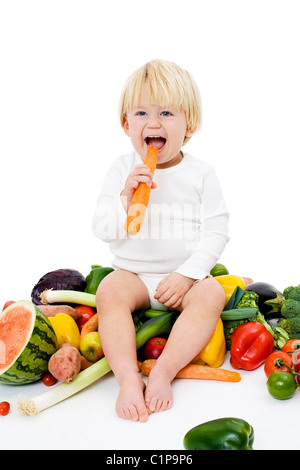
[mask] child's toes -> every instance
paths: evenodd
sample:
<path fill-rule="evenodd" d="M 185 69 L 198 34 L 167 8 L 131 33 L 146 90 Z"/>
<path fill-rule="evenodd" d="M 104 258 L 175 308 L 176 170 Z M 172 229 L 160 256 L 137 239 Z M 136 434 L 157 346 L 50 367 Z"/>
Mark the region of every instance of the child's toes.
<path fill-rule="evenodd" d="M 156 405 L 156 412 L 163 411 L 163 407 L 162 409 L 163 404 L 163 400 L 159 399 L 158 398 Z"/>
<path fill-rule="evenodd" d="M 138 410 L 138 417 L 139 421 L 144 422 L 146 422 L 148 419 L 148 412 L 146 408 L 145 407 L 142 409 Z"/>
<path fill-rule="evenodd" d="M 163 402 L 162 403 L 159 411 L 164 411 L 171 408 L 172 406 L 172 400 L 163 400 Z"/>
<path fill-rule="evenodd" d="M 116 407 L 116 412 L 119 417 L 124 419 L 128 419 L 127 417 L 124 409 L 120 407 Z"/>
<path fill-rule="evenodd" d="M 134 405 L 130 405 L 132 406 L 129 406 L 128 411 L 128 419 L 130 419 L 134 421 L 137 421 L 139 418 L 138 412 L 135 406 Z"/>
<path fill-rule="evenodd" d="M 149 411 L 152 413 L 158 411 L 156 410 L 157 404 L 157 399 L 154 397 L 150 398 L 147 402 L 146 405 Z"/>

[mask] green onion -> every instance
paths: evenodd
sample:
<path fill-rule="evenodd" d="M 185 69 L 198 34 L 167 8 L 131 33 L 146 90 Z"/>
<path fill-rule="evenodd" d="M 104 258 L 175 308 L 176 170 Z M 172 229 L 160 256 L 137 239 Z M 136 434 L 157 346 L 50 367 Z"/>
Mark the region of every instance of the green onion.
<path fill-rule="evenodd" d="M 249 318 L 254 317 L 257 315 L 257 308 L 237 308 L 239 309 L 224 310 L 221 314 L 221 319 L 224 320 L 240 320 Z"/>
<path fill-rule="evenodd" d="M 70 303 L 74 303 L 87 306 L 96 307 L 96 295 L 84 292 L 71 290 L 57 290 L 47 289 L 41 293 L 40 297 L 42 304 L 47 305 L 47 304 L 63 302 Z"/>
<path fill-rule="evenodd" d="M 82 390 L 106 374 L 111 370 L 105 357 L 104 357 L 86 369 L 80 372 L 74 380 L 70 383 L 62 383 L 51 389 L 31 399 L 24 399 L 20 396 L 17 403 L 17 412 L 20 414 L 31 415 L 36 415 L 40 412 L 64 400 Z"/>

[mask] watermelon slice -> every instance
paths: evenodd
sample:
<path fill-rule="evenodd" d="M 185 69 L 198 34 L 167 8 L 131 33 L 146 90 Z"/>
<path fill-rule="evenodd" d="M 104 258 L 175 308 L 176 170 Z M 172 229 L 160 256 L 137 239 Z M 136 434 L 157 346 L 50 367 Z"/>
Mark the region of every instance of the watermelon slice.
<path fill-rule="evenodd" d="M 51 356 L 57 349 L 57 342 L 55 333 L 47 317 L 30 301 L 26 300 L 16 302 L 8 306 L 0 315 L 0 382 L 15 385 L 21 385 L 34 382 L 41 378 L 48 368 L 48 362 Z"/>

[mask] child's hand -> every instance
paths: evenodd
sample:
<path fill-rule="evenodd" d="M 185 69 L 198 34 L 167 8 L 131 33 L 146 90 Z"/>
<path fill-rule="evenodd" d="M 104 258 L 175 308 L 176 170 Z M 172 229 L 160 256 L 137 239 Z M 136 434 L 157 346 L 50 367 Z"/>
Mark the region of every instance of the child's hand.
<path fill-rule="evenodd" d="M 178 273 L 175 272 L 169 275 L 158 284 L 154 298 L 167 307 L 172 308 L 176 308 L 180 306 L 182 302 L 185 295 L 192 286 L 194 282 L 194 279 L 189 278 Z"/>
<path fill-rule="evenodd" d="M 124 207 L 127 212 L 131 203 L 134 193 L 138 186 L 141 182 L 145 183 L 153 189 L 157 187 L 156 183 L 151 180 L 153 176 L 148 166 L 143 164 L 138 164 L 134 169 L 129 175 L 125 183 L 124 189 L 121 193 L 122 201 Z"/>

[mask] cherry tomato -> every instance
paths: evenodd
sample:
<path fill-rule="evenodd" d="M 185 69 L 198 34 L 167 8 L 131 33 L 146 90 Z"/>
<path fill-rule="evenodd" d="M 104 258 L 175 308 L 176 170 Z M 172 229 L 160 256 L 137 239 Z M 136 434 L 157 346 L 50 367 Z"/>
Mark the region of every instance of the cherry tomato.
<path fill-rule="evenodd" d="M 165 346 L 167 341 L 165 338 L 161 337 L 154 337 L 149 340 L 146 343 L 143 350 L 143 355 L 144 359 L 156 359 L 159 357 L 163 350 Z"/>
<path fill-rule="evenodd" d="M 84 324 L 95 314 L 95 310 L 92 307 L 83 305 L 80 305 L 75 307 L 75 310 L 81 313 L 82 317 L 79 319 L 76 322 L 80 330 L 81 330 Z"/>
<path fill-rule="evenodd" d="M 282 351 L 290 355 L 293 359 L 295 367 L 295 371 L 298 372 L 300 371 L 300 339 L 291 339 L 282 347 L 281 351 Z M 298 351 L 299 349 L 299 353 L 295 353 L 295 351 Z"/>
<path fill-rule="evenodd" d="M 44 385 L 49 386 L 55 385 L 54 384 L 58 381 L 54 378 L 56 377 L 53 377 L 51 373 L 48 373 L 43 376 L 42 380 L 44 384 Z"/>
<path fill-rule="evenodd" d="M 0 415 L 3 416 L 7 415 L 9 413 L 10 409 L 10 404 L 8 402 L 4 401 L 0 403 Z"/>
<path fill-rule="evenodd" d="M 2 312 L 4 310 L 10 305 L 16 302 L 14 301 L 9 301 L 5 302 L 5 303 L 3 307 Z"/>
<path fill-rule="evenodd" d="M 291 353 L 297 350 L 300 350 L 300 339 L 290 339 L 290 340 L 286 342 L 286 343 L 282 348 L 281 350 L 284 352 L 289 352 Z"/>
<path fill-rule="evenodd" d="M 267 358 L 264 365 L 264 370 L 267 377 L 269 377 L 273 372 L 278 371 L 285 371 L 291 373 L 291 371 L 288 367 L 292 367 L 292 357 L 288 354 L 284 352 L 280 351 L 276 351 L 272 353 L 267 357 Z"/>

